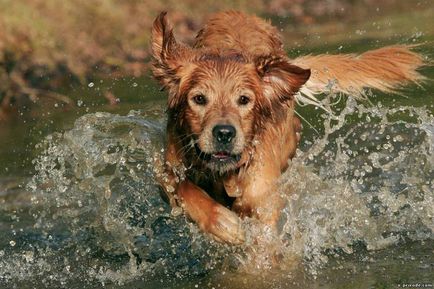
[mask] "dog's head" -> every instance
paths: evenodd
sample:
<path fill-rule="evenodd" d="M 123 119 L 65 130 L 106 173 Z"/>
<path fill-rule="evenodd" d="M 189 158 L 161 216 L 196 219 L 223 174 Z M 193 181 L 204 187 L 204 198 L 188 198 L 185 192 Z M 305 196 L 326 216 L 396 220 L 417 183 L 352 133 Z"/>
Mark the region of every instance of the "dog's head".
<path fill-rule="evenodd" d="M 152 33 L 153 72 L 155 77 L 169 92 L 168 106 L 170 122 L 175 126 L 181 142 L 189 147 L 204 164 L 213 171 L 223 173 L 238 168 L 241 159 L 246 159 L 247 148 L 251 147 L 255 136 L 271 122 L 277 121 L 285 112 L 294 95 L 310 76 L 310 71 L 292 65 L 283 57 L 270 55 L 260 56 L 244 55 L 242 51 L 220 51 L 205 49 L 193 49 L 176 41 L 164 13 L 161 13 L 154 22 Z"/>

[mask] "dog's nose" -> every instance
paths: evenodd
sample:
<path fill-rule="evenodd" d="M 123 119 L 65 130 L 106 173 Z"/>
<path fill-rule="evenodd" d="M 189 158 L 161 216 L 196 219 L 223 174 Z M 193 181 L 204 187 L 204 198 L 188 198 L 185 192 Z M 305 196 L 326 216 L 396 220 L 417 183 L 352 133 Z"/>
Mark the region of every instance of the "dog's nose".
<path fill-rule="evenodd" d="M 216 125 L 213 129 L 212 133 L 217 142 L 221 144 L 226 144 L 230 143 L 235 136 L 236 134 L 236 128 L 231 125 Z"/>

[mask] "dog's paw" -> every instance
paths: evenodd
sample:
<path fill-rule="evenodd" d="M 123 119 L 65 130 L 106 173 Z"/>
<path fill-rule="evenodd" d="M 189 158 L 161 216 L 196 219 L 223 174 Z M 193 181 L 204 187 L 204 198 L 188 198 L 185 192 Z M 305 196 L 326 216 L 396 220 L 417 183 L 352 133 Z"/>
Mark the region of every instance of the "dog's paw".
<path fill-rule="evenodd" d="M 199 187 L 189 181 L 185 181 L 178 184 L 177 193 L 182 207 L 189 218 L 198 224 L 203 231 L 211 234 L 216 240 L 227 243 L 234 244 L 239 244 L 243 243 L 245 239 L 243 230 L 241 226 L 241 219 L 233 212 L 223 206 L 210 197 Z"/>
<path fill-rule="evenodd" d="M 236 245 L 241 244 L 245 241 L 245 233 L 241 225 L 241 220 L 238 215 L 226 208 L 220 205 L 213 207 L 212 217 L 208 222 L 206 230 L 218 241 L 232 244 Z"/>

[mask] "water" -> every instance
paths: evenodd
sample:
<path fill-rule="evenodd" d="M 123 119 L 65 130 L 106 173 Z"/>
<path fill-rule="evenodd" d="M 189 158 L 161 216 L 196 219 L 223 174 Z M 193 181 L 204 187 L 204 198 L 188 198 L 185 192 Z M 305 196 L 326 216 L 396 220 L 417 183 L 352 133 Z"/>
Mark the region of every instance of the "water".
<path fill-rule="evenodd" d="M 337 281 L 343 284 L 366 282 L 365 275 L 378 277 L 376 270 L 383 268 L 384 285 L 391 286 L 411 279 L 392 278 L 387 273 L 396 262 L 413 263 L 418 273 L 414 282 L 432 283 L 433 252 L 434 202 L 434 120 L 432 107 L 385 107 L 381 103 L 364 105 L 350 98 L 339 103 L 334 116 L 322 115 L 322 135 L 307 135 L 289 169 L 282 177 L 280 189 L 289 199 L 284 212 L 286 220 L 282 236 L 271 242 L 284 257 L 279 268 L 272 269 L 259 257 L 264 249 L 252 241 L 265 233 L 254 220 L 245 220 L 248 236 L 247 245 L 241 248 L 231 248 L 211 241 L 182 216 L 172 217 L 169 206 L 160 198 L 160 190 L 154 179 L 154 164 L 163 157 L 165 116 L 163 105 L 153 105 L 122 115 L 100 112 L 87 114 L 77 119 L 71 129 L 49 135 L 37 147 L 38 157 L 34 159 L 35 173 L 30 179 L 26 178 L 2 191 L 2 235 L 0 239 L 0 282 L 7 287 L 27 288 L 30 284 L 36 288 L 84 286 L 88 288 L 135 286 L 142 289 L 163 286 L 172 288 L 201 287 L 245 288 L 249 284 L 282 288 L 289 284 L 297 288 L 330 288 Z M 346 279 L 340 275 L 341 269 L 346 272 Z M 259 272 L 261 281 L 256 283 Z"/>
<path fill-rule="evenodd" d="M 98 81 L 75 92 L 81 108 L 70 112 L 50 115 L 39 123 L 29 122 L 0 132 L 10 140 L 1 144 L 0 215 L 0 288 L 282 288 L 394 288 L 407 284 L 434 284 L 434 85 L 429 81 L 421 87 L 412 86 L 397 96 L 372 93 L 368 101 L 334 97 L 324 100 L 324 105 L 334 112 L 332 116 L 311 107 L 302 107 L 297 110 L 311 125 L 304 122 L 302 143 L 288 171 L 281 177 L 279 190 L 287 197 L 288 204 L 283 213 L 286 219 L 282 236 L 264 240 L 266 245 L 255 244 L 254 240 L 268 232 L 253 220 L 246 219 L 247 243 L 241 247 L 229 247 L 212 241 L 182 216 L 173 216 L 169 207 L 160 197 L 161 192 L 154 178 L 155 163 L 162 158 L 164 145 L 165 110 L 164 101 L 154 101 L 163 96 L 136 79 L 126 81 L 125 95 L 131 92 L 150 96 L 139 98 L 143 103 L 125 103 L 110 113 L 97 111 L 112 109 L 95 105 L 88 95 L 90 89 L 101 91 L 102 82 Z M 271 268 L 266 255 L 267 246 L 272 246 L 283 256 L 279 266 Z M 434 76 L 434 71 L 431 66 L 422 72 L 431 80 Z M 12 137 L 18 130 L 21 136 L 15 143 Z M 433 55 L 432 48 L 427 48 L 425 53 Z"/>

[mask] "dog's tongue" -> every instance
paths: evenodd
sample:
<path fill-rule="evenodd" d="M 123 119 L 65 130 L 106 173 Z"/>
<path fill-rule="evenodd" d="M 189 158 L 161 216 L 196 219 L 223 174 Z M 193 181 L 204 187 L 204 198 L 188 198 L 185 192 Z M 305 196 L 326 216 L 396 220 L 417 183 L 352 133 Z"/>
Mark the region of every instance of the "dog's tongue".
<path fill-rule="evenodd" d="M 226 152 L 222 151 L 220 152 L 218 152 L 214 154 L 214 158 L 215 157 L 219 159 L 225 159 L 231 156 L 230 155 L 230 154 Z"/>

